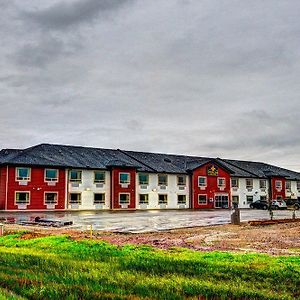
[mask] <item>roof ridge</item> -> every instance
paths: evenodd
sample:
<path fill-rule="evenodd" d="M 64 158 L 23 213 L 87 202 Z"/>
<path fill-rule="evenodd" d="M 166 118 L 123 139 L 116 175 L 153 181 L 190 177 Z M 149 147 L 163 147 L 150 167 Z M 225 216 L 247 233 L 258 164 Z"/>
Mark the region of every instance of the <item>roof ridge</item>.
<path fill-rule="evenodd" d="M 222 161 L 223 161 L 234 167 L 235 167 L 243 171 L 252 175 L 256 177 L 258 177 L 258 175 L 253 173 L 252 172 L 245 169 L 239 166 L 237 166 L 228 161 L 229 160 L 218 158 L 219 159 Z M 239 161 L 237 160 L 232 160 L 235 161 Z"/>

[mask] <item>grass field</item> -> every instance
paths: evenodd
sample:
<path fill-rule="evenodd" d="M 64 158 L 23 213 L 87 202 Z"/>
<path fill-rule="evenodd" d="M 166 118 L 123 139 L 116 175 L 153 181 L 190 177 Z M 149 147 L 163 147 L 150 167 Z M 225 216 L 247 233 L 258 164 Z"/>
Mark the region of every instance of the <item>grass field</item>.
<path fill-rule="evenodd" d="M 78 241 L 73 240 L 66 236 L 54 236 L 31 239 L 22 239 L 21 233 L 0 237 L 0 299 L 161 299 L 225 299 L 300 299 L 300 257 L 275 257 L 258 254 L 235 254 L 227 252 L 197 252 L 185 249 L 159 250 L 146 246 L 139 247 L 129 246 L 118 247 L 104 242 L 84 240 Z"/>

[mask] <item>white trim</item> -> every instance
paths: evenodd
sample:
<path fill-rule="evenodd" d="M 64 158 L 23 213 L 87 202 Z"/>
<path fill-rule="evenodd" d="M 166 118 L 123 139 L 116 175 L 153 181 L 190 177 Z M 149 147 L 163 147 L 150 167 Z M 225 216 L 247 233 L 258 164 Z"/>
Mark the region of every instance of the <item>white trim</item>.
<path fill-rule="evenodd" d="M 14 205 L 19 206 L 17 205 L 26 204 L 26 206 L 32 204 L 30 203 L 31 201 L 31 192 L 29 191 L 15 191 L 14 194 Z M 16 200 L 16 194 L 19 193 L 28 193 L 29 195 L 28 203 L 17 203 Z"/>
<path fill-rule="evenodd" d="M 208 198 L 207 194 L 197 194 L 197 201 L 198 205 L 207 205 L 208 203 Z M 199 203 L 199 196 L 205 196 L 206 200 L 206 202 L 204 203 Z"/>
<path fill-rule="evenodd" d="M 58 197 L 59 193 L 55 191 L 44 191 L 44 202 L 43 200 L 45 206 L 46 205 L 53 204 L 57 205 L 58 203 Z M 47 194 L 48 193 L 56 194 L 56 202 L 52 203 L 46 203 L 45 195 Z"/>
<path fill-rule="evenodd" d="M 131 177 L 129 172 L 119 172 L 119 184 L 122 185 L 130 185 Z M 128 182 L 123 182 L 122 184 L 121 179 L 121 174 L 125 174 L 128 175 Z"/>
<path fill-rule="evenodd" d="M 130 193 L 126 193 L 120 192 L 119 191 L 118 196 L 119 205 L 130 205 L 130 203 L 131 197 L 130 196 L 131 196 Z M 123 194 L 129 195 L 129 200 L 129 201 L 125 203 L 121 203 L 120 200 L 120 195 Z"/>
<path fill-rule="evenodd" d="M 59 171 L 60 170 L 56 169 L 45 168 L 44 173 L 44 182 L 47 183 L 52 182 L 57 183 L 59 180 Z M 46 174 L 47 170 L 56 171 L 57 173 L 57 177 L 53 180 L 46 180 Z"/>
<path fill-rule="evenodd" d="M 31 180 L 31 168 L 29 167 L 16 167 L 15 170 L 15 181 L 18 182 L 30 182 Z M 28 179 L 18 179 L 18 169 L 29 169 L 29 177 L 26 178 Z"/>
<path fill-rule="evenodd" d="M 200 188 L 203 187 L 201 188 L 206 187 L 207 187 L 207 176 L 198 176 L 197 181 L 198 179 L 198 184 L 196 185 Z M 205 185 L 200 185 L 199 180 L 200 178 L 204 178 L 205 180 Z"/>

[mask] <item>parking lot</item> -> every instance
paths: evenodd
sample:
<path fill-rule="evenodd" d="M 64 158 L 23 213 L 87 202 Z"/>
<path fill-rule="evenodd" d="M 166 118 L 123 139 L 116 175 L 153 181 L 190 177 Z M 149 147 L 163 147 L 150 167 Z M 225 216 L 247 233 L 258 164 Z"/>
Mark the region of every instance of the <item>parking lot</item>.
<path fill-rule="evenodd" d="M 91 224 L 94 230 L 110 231 L 117 232 L 132 232 L 132 233 L 157 231 L 180 228 L 215 225 L 226 224 L 230 222 L 231 210 L 165 210 L 163 211 L 153 210 L 147 211 L 102 211 L 104 212 L 94 211 L 62 212 L 15 212 L 11 213 L 5 212 L 0 212 L 0 221 L 16 222 L 33 220 L 37 216 L 42 218 L 64 220 L 71 220 L 74 224 L 71 228 L 78 229 L 87 229 Z M 268 211 L 246 209 L 241 211 L 241 221 L 257 220 L 270 219 Z M 274 219 L 287 218 L 292 218 L 292 210 L 286 210 L 284 211 L 274 211 Z M 296 211 L 296 217 L 300 217 L 300 211 Z"/>

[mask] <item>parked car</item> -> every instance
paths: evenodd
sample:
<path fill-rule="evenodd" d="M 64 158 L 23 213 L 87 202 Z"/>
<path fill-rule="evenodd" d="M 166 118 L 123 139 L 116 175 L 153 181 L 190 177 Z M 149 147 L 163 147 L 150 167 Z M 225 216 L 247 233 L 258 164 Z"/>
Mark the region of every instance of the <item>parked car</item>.
<path fill-rule="evenodd" d="M 281 199 L 277 199 L 279 200 L 272 200 L 271 203 L 271 208 L 274 209 L 287 209 L 287 205 L 285 201 Z"/>
<path fill-rule="evenodd" d="M 288 207 L 289 207 L 293 208 L 297 210 L 300 209 L 300 200 L 299 198 L 297 199 L 285 199 L 285 201 Z"/>
<path fill-rule="evenodd" d="M 256 208 L 257 209 L 264 209 L 264 210 L 268 209 L 269 205 L 269 203 L 265 200 L 257 200 L 250 204 L 250 208 L 252 209 Z"/>

